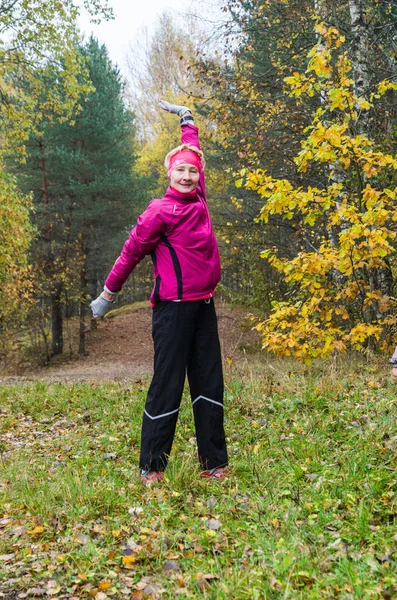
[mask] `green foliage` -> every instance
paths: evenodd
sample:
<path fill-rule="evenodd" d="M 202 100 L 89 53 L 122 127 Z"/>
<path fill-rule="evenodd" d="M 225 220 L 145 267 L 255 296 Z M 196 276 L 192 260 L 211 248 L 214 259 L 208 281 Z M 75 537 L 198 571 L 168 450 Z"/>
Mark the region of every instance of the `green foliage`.
<path fill-rule="evenodd" d="M 14 163 L 21 189 L 32 190 L 35 209 L 35 220 L 39 233 L 31 255 L 36 267 L 36 287 L 41 309 L 35 313 L 33 323 L 50 320 L 52 336 L 52 353 L 62 352 L 62 318 L 65 305 L 70 317 L 79 301 L 85 304 L 88 296 L 95 297 L 128 234 L 132 219 L 136 180 L 132 171 L 135 158 L 135 135 L 134 116 L 125 106 L 123 98 L 124 85 L 119 71 L 109 60 L 107 49 L 92 38 L 79 50 L 86 66 L 90 88 L 96 92 L 82 95 L 79 99 L 81 109 L 72 121 L 59 121 L 51 111 L 43 115 L 40 131 L 31 135 L 27 144 L 26 164 Z M 43 82 L 43 90 L 52 86 L 55 80 L 48 78 Z"/>
<path fill-rule="evenodd" d="M 93 89 L 86 80 L 87 71 L 84 66 L 84 61 L 78 50 L 78 34 L 75 23 L 80 11 L 80 5 L 74 0 L 48 0 L 44 2 L 37 0 L 18 0 L 4 2 L 1 7 L 0 22 L 3 38 L 0 44 L 0 127 L 3 133 L 1 145 L 2 151 L 15 150 L 24 153 L 24 145 L 32 131 L 38 131 L 43 114 L 51 112 L 61 119 L 69 119 L 75 110 L 82 93 Z M 85 0 L 84 5 L 93 18 L 109 18 L 112 14 L 105 3 L 99 0 Z M 48 77 L 53 78 L 53 83 L 43 98 L 43 82 Z"/>
<path fill-rule="evenodd" d="M 271 214 L 278 214 L 288 221 L 294 218 L 304 242 L 298 255 L 291 257 L 280 257 L 273 249 L 262 253 L 294 289 L 292 300 L 276 303 L 267 321 L 257 326 L 262 332 L 264 345 L 275 352 L 305 358 L 324 357 L 334 350 L 345 352 L 347 348 L 361 349 L 368 346 L 368 341 L 387 340 L 387 333 L 395 321 L 389 310 L 392 304 L 390 280 L 391 275 L 388 259 L 394 252 L 397 159 L 362 133 L 361 114 L 373 107 L 373 102 L 387 91 L 397 89 L 397 84 L 386 81 L 380 82 L 375 93 L 367 100 L 355 94 L 351 63 L 343 47 L 344 37 L 334 28 L 320 23 L 315 27 L 322 39 L 308 54 L 309 62 L 306 74 L 295 73 L 284 81 L 290 86 L 289 94 L 303 102 L 306 97 L 319 96 L 323 102 L 313 115 L 313 122 L 306 130 L 307 136 L 295 161 L 299 171 L 306 172 L 313 163 L 328 169 L 328 184 L 324 188 L 295 186 L 285 179 L 275 179 L 261 170 L 248 174 L 248 187 L 255 190 L 266 201 L 259 219 L 267 222 Z"/>
<path fill-rule="evenodd" d="M 75 23 L 80 11 L 81 5 L 73 0 L 50 0 L 43 2 L 36 0 L 8 0 L 2 3 L 0 13 L 0 24 L 2 35 L 0 46 L 0 122 L 1 137 L 0 146 L 1 170 L 4 166 L 3 160 L 10 155 L 23 163 L 26 158 L 26 144 L 32 134 L 40 135 L 43 120 L 63 122 L 75 115 L 81 95 L 93 91 L 93 85 L 87 81 L 87 70 L 77 44 L 78 34 Z M 12 314 L 14 323 L 27 312 L 28 304 L 25 290 L 27 284 L 24 269 L 27 251 L 32 231 L 27 212 L 28 203 L 9 181 L 2 171 L 1 178 L 1 197 L 5 220 L 4 253 L 1 257 L 1 271 L 0 282 L 5 276 L 6 281 L 1 290 L 1 300 L 7 299 L 3 313 L 9 321 Z M 93 18 L 110 17 L 112 12 L 99 0 L 84 0 L 84 5 Z M 9 236 L 14 236 L 15 241 L 12 256 L 9 251 Z M 28 196 L 33 189 L 24 187 L 24 195 Z"/>
<path fill-rule="evenodd" d="M 0 307 L 0 327 L 13 326 L 21 323 L 32 301 L 29 270 L 27 260 L 27 252 L 33 236 L 34 231 L 30 221 L 30 214 L 32 207 L 30 195 L 23 196 L 16 187 L 14 178 L 0 170 Z"/>

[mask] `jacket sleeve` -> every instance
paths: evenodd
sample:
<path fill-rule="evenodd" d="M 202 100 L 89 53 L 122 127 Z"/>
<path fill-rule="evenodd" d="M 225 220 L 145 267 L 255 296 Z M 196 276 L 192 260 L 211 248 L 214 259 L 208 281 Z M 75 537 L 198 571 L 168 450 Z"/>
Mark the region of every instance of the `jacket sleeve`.
<path fill-rule="evenodd" d="M 105 282 L 106 287 L 113 292 L 119 291 L 136 265 L 148 254 L 152 252 L 159 242 L 160 237 L 164 230 L 163 222 L 159 210 L 158 201 L 153 200 L 149 205 L 145 212 L 141 214 L 137 221 L 135 228 L 131 231 L 129 238 L 125 243 L 121 253 L 116 261 Z"/>
<path fill-rule="evenodd" d="M 189 123 L 181 126 L 181 140 L 182 144 L 188 144 L 193 145 L 200 149 L 199 133 L 199 129 L 194 125 Z M 202 171 L 200 175 L 198 186 L 197 186 L 199 194 L 206 200 L 206 192 L 204 172 Z"/>

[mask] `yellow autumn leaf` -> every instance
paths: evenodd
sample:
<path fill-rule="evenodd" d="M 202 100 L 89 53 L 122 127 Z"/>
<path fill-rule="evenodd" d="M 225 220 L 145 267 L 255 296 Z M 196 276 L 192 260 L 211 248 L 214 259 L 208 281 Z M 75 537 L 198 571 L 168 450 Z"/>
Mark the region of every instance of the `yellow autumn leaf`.
<path fill-rule="evenodd" d="M 111 586 L 112 585 L 111 582 L 107 581 L 104 581 L 100 583 L 98 587 L 102 591 L 109 589 Z"/>
<path fill-rule="evenodd" d="M 46 529 L 42 526 L 37 526 L 32 530 L 28 531 L 28 534 L 31 535 L 36 535 L 44 532 L 45 530 Z"/>
<path fill-rule="evenodd" d="M 127 555 L 129 556 L 124 556 L 122 557 L 122 561 L 123 565 L 127 568 L 132 568 L 133 566 L 138 560 L 135 556 L 131 555 Z"/>
<path fill-rule="evenodd" d="M 357 103 L 361 109 L 363 109 L 367 110 L 371 108 L 371 105 L 366 99 L 362 98 L 358 98 Z"/>

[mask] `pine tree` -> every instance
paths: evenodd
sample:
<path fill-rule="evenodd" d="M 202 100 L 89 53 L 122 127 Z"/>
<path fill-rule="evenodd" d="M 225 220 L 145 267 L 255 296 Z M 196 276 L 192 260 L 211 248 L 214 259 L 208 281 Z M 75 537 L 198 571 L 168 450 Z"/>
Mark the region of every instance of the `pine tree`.
<path fill-rule="evenodd" d="M 87 299 L 98 293 L 98 283 L 102 281 L 132 222 L 132 207 L 134 199 L 134 180 L 132 170 L 135 158 L 134 147 L 135 128 L 133 115 L 125 106 L 123 99 L 123 83 L 118 69 L 112 65 L 105 46 L 101 46 L 93 37 L 80 48 L 95 92 L 80 98 L 81 108 L 74 120 L 61 123 L 48 115 L 39 132 L 29 141 L 27 165 L 19 169 L 21 185 L 33 190 L 36 209 L 36 217 L 40 235 L 33 254 L 40 273 L 42 294 L 50 305 L 53 356 L 63 351 L 63 307 L 67 303 L 69 315 L 78 302 L 81 323 L 80 332 L 80 352 L 84 352 L 84 336 Z"/>

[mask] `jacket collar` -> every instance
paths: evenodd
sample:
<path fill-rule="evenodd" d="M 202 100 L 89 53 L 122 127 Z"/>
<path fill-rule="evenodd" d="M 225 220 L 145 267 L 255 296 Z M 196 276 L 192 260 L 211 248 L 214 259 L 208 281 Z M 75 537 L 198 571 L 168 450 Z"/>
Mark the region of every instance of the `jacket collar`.
<path fill-rule="evenodd" d="M 169 186 L 165 194 L 165 197 L 174 200 L 178 200 L 188 202 L 196 201 L 197 199 L 197 194 L 196 190 L 192 192 L 184 193 L 180 192 L 176 190 L 171 186 Z"/>

